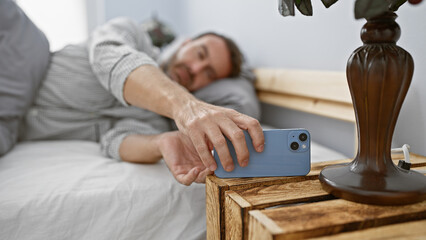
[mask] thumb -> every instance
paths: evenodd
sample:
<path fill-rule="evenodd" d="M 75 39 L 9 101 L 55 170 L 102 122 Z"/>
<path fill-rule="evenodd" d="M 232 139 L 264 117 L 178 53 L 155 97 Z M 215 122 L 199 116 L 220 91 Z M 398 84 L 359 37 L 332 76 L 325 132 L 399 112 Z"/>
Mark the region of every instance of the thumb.
<path fill-rule="evenodd" d="M 184 185 L 189 186 L 195 181 L 198 175 L 199 171 L 197 167 L 193 167 L 188 173 L 184 173 L 176 175 L 175 177 L 178 182 Z"/>

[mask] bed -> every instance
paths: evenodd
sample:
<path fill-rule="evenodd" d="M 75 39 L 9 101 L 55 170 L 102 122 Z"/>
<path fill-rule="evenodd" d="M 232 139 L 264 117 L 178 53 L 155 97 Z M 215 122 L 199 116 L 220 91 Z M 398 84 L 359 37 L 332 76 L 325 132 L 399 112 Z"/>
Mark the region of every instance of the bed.
<path fill-rule="evenodd" d="M 102 156 L 97 143 L 82 141 L 43 141 L 39 142 L 24 142 L 17 145 L 12 152 L 0 159 L 0 239 L 165 239 L 206 239 L 205 202 L 205 184 L 193 184 L 187 187 L 176 182 L 162 160 L 156 164 L 147 165 L 119 162 Z M 312 158 L 318 161 L 324 159 L 323 155 L 333 159 L 345 158 L 341 154 L 313 142 L 312 147 Z"/>
<path fill-rule="evenodd" d="M 14 150 L 0 160 L 0 239 L 203 239 L 205 235 L 205 196 L 203 184 L 194 184 L 189 187 L 176 183 L 163 161 L 156 164 L 146 165 L 121 162 L 103 157 L 97 143 L 82 141 L 43 141 L 41 142 L 24 142 L 17 145 Z"/>
<path fill-rule="evenodd" d="M 37 142 L 21 142 L 8 154 L 0 159 L 0 239 L 171 239 L 206 239 L 205 184 L 193 184 L 187 187 L 176 182 L 163 161 L 156 164 L 135 164 L 117 161 L 103 157 L 97 143 L 82 141 L 41 141 Z M 280 92 L 279 82 L 281 78 L 288 79 L 288 71 L 261 69 L 256 71 L 258 95 L 262 101 L 271 104 L 280 105 L 279 97 L 288 99 L 284 102 L 294 102 L 289 106 L 283 106 L 310 112 L 312 108 L 306 108 L 309 97 L 304 96 L 305 103 L 291 101 L 297 91 L 290 87 L 286 87 L 287 94 Z M 311 162 L 342 159 L 349 157 L 341 153 L 314 141 L 311 145 Z M 331 119 L 333 114 L 327 114 Z M 271 128 L 265 124 L 264 128 Z M 293 92 L 289 96 L 288 91 Z M 319 111 L 324 115 L 325 111 Z M 341 111 L 336 111 L 341 115 Z"/>

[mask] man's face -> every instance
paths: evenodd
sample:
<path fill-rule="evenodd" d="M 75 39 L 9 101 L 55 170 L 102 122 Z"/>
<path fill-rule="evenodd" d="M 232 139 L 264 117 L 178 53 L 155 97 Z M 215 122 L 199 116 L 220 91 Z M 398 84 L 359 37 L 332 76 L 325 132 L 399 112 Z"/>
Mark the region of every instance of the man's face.
<path fill-rule="evenodd" d="M 175 81 L 190 91 L 195 91 L 209 84 L 218 79 L 228 77 L 231 72 L 231 63 L 230 54 L 226 45 L 225 41 L 221 38 L 214 35 L 206 35 L 202 37 L 194 40 L 187 40 L 177 51 L 171 59 L 166 70 L 167 75 Z"/>

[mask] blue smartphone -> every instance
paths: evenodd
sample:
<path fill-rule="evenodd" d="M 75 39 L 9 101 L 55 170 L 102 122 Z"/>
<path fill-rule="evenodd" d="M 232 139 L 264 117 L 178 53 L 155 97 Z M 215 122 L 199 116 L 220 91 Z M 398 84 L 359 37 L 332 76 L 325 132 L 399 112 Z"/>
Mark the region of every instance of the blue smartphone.
<path fill-rule="evenodd" d="M 217 153 L 214 149 L 214 158 L 217 164 L 217 168 L 215 172 L 215 176 L 222 178 L 260 177 L 283 176 L 300 176 L 307 175 L 310 170 L 310 135 L 307 129 L 275 129 L 263 131 L 265 139 L 264 151 L 261 153 L 256 152 L 253 147 L 251 138 L 246 130 L 244 131 L 246 141 L 250 156 L 248 166 L 244 167 L 239 166 L 236 156 L 235 150 L 231 142 L 227 139 L 228 146 L 234 165 L 234 170 L 230 172 L 225 171 L 221 163 Z"/>

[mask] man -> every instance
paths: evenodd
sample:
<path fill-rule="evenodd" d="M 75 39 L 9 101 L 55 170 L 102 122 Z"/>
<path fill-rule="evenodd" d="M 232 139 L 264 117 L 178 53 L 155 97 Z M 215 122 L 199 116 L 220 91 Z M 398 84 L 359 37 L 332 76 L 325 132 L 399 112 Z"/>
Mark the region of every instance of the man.
<path fill-rule="evenodd" d="M 241 166 L 247 166 L 249 155 L 242 130 L 247 130 L 251 135 L 255 149 L 259 151 L 263 150 L 264 138 L 259 122 L 255 119 L 231 109 L 212 105 L 198 99 L 189 92 L 198 90 L 222 78 L 239 74 L 240 63 L 235 63 L 236 52 L 231 49 L 232 42 L 221 36 L 210 33 L 184 42 L 166 65 L 163 73 L 155 61 L 158 54 L 147 35 L 137 24 L 128 19 L 120 18 L 111 21 L 96 30 L 86 43 L 68 46 L 53 54 L 47 74 L 38 92 L 34 105 L 26 116 L 26 129 L 22 131 L 21 139 L 30 140 L 55 139 L 82 139 L 100 141 L 103 153 L 107 156 L 125 161 L 147 163 L 164 159 L 177 181 L 186 185 L 196 182 L 204 182 L 206 174 L 211 174 L 217 167 L 211 153 L 212 147 L 216 149 L 226 170 L 231 171 L 234 166 L 226 143 L 225 136 L 229 138 L 235 147 L 238 161 Z M 167 118 L 173 119 L 180 131 L 173 131 Z"/>

